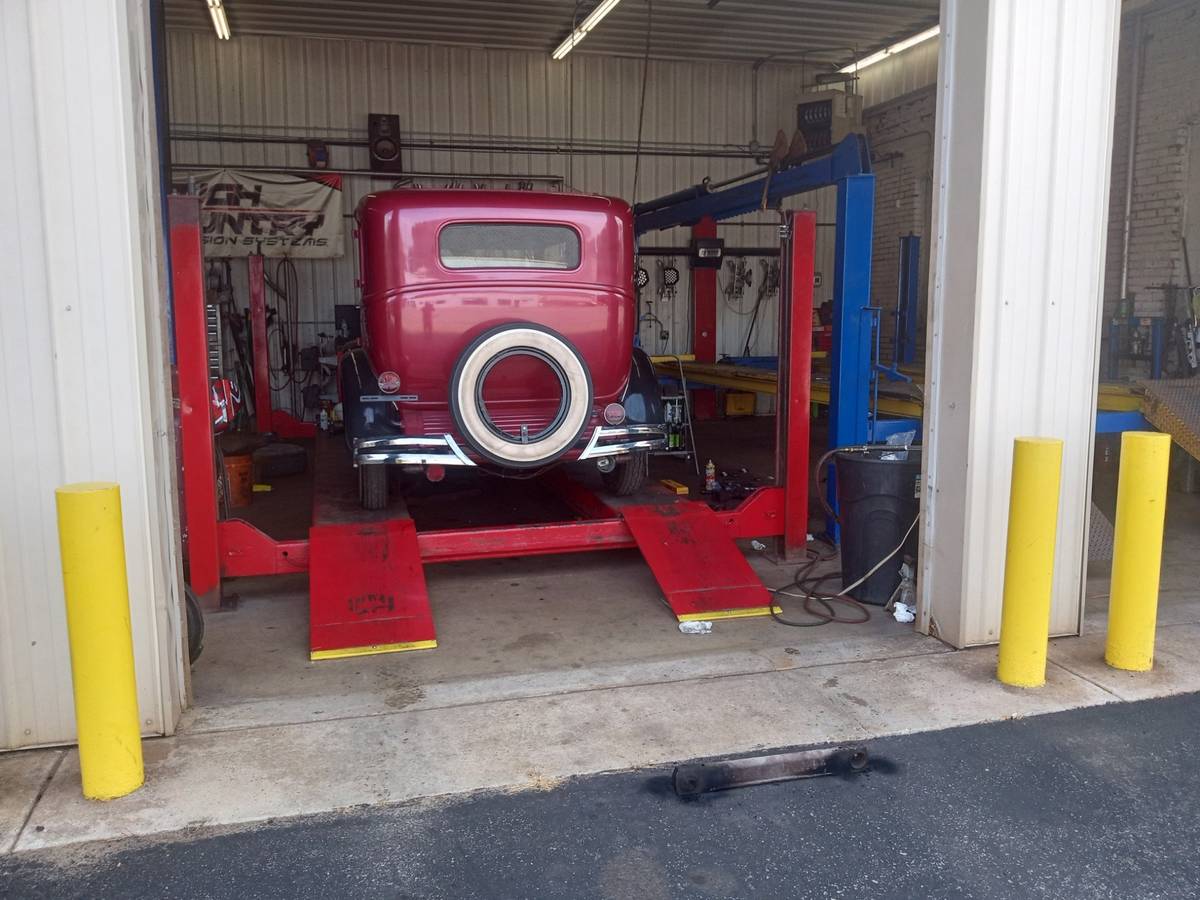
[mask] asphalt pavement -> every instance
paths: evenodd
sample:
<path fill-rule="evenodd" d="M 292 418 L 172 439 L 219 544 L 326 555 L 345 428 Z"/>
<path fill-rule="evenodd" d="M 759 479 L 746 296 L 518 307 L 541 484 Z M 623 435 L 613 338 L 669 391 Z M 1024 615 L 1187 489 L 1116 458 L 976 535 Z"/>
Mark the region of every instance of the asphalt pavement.
<path fill-rule="evenodd" d="M 87 845 L 0 857 L 0 896 L 19 898 L 621 898 L 939 898 L 946 897 L 1151 898 L 1200 897 L 1200 693 L 1159 700 L 1108 705 L 1018 720 L 871 741 L 872 767 L 868 773 L 745 788 L 680 802 L 670 789 L 670 768 L 584 777 L 519 793 L 481 795 L 274 822 L 236 831 L 181 833 L 162 840 Z"/>

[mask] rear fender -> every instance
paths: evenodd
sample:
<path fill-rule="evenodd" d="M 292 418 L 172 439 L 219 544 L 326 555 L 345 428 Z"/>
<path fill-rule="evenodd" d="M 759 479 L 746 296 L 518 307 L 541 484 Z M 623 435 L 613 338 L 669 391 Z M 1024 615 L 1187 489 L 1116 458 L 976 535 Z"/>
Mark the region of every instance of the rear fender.
<path fill-rule="evenodd" d="M 626 411 L 626 421 L 632 424 L 663 424 L 665 420 L 664 406 L 658 377 L 648 356 L 641 348 L 634 347 L 629 381 L 621 401 Z"/>
<path fill-rule="evenodd" d="M 377 438 L 399 436 L 404 432 L 398 411 L 392 403 L 366 400 L 362 399 L 382 396 L 375 373 L 364 349 L 355 349 L 344 354 L 339 367 L 339 385 L 342 403 L 344 424 L 347 443 L 352 447 L 356 439 Z"/>

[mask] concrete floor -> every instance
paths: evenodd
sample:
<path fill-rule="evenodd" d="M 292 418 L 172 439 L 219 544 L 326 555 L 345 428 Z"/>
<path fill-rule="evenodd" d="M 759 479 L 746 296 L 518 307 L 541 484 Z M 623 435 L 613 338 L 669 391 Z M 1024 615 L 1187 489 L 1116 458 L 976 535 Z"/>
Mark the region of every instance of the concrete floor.
<path fill-rule="evenodd" d="M 1113 705 L 871 741 L 872 768 L 865 775 L 761 785 L 681 802 L 670 792 L 670 767 L 579 777 L 546 790 L 486 793 L 312 816 L 206 832 L 0 856 L 0 891 L 25 900 L 194 897 L 299 900 L 332 898 L 560 898 L 566 900 L 786 898 L 790 900 L 1020 897 L 1161 900 L 1197 896 L 1200 860 L 1190 849 L 1200 842 L 1200 820 L 1194 809 L 1200 778 L 1196 765 L 1200 693 L 1154 701 Z"/>
<path fill-rule="evenodd" d="M 38 751 L 0 757 L 0 847 L 19 850 L 238 823 L 486 789 L 538 789 L 570 776 L 764 748 L 878 737 L 1200 689 L 1200 593 L 1193 547 L 1200 532 L 1200 496 L 1172 493 L 1166 542 L 1158 659 L 1155 671 L 1141 676 L 1109 671 L 1102 661 L 1106 574 L 1091 577 L 1084 636 L 1053 642 L 1047 687 L 1036 691 L 1013 690 L 994 682 L 994 648 L 956 653 L 877 612 L 868 624 L 789 629 L 768 619 L 718 621 L 711 636 L 681 635 L 641 557 L 631 551 L 449 564 L 426 570 L 440 644 L 438 650 L 312 663 L 307 657 L 305 578 L 242 579 L 229 586 L 241 596 L 236 611 L 209 616 L 205 654 L 193 669 L 194 707 L 185 714 L 176 737 L 146 742 L 147 786 L 128 798 L 100 806 L 80 799 L 76 751 Z M 702 452 L 723 466 L 741 441 L 715 427 L 702 440 Z M 749 550 L 750 561 L 768 586 L 784 586 L 796 571 Z M 742 456 L 761 475 L 771 460 L 760 439 Z M 293 482 L 275 496 L 306 503 L 303 487 Z M 687 477 L 681 461 L 668 461 L 670 477 Z M 520 496 L 495 514 L 519 514 Z M 1109 478 L 1103 465 L 1097 469 L 1098 492 Z"/>

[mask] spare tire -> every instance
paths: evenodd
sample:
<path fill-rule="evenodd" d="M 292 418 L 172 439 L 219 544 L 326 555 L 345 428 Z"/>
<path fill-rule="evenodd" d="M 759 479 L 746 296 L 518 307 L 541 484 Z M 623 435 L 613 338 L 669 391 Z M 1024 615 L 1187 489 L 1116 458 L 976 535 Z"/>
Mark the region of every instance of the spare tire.
<path fill-rule="evenodd" d="M 459 357 L 451 379 L 449 400 L 452 416 L 461 435 L 480 455 L 492 462 L 512 468 L 531 468 L 546 465 L 568 453 L 584 432 L 592 416 L 593 394 L 590 372 L 581 355 L 565 337 L 543 326 L 525 321 L 498 326 L 479 335 Z M 490 370 L 498 363 L 513 356 L 531 356 L 546 364 L 557 378 L 560 389 L 560 401 L 556 413 L 540 432 L 522 437 L 505 432 L 494 423 L 484 404 L 483 387 Z"/>

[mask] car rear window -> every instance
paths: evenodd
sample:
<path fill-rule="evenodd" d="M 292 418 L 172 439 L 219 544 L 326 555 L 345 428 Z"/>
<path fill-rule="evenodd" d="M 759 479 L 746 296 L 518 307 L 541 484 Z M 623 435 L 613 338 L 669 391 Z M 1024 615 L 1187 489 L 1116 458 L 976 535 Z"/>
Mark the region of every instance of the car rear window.
<path fill-rule="evenodd" d="M 562 225 L 511 223 L 459 223 L 444 226 L 439 235 L 439 251 L 442 264 L 450 269 L 493 268 L 576 269 L 580 262 L 580 237 L 573 228 Z"/>

